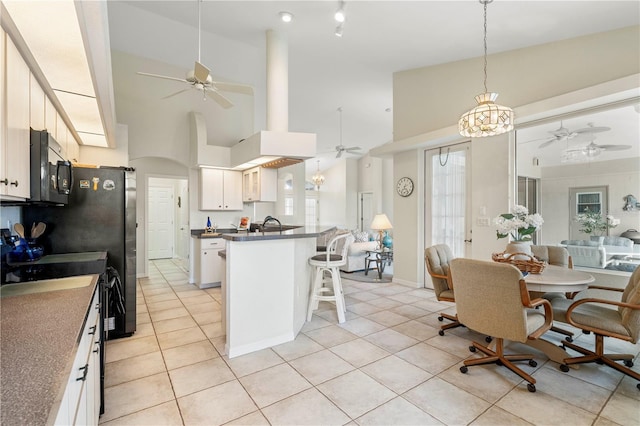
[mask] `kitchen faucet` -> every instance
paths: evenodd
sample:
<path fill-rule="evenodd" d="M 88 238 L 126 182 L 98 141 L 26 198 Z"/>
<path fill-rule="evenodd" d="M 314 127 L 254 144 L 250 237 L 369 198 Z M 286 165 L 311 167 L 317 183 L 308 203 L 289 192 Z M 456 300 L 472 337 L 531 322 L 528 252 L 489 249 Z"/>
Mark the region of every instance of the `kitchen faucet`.
<path fill-rule="evenodd" d="M 264 233 L 264 228 L 267 223 L 270 222 L 274 221 L 278 223 L 280 232 L 282 232 L 282 226 L 281 222 L 277 219 L 269 215 L 265 217 L 265 218 L 262 225 L 263 231 Z"/>

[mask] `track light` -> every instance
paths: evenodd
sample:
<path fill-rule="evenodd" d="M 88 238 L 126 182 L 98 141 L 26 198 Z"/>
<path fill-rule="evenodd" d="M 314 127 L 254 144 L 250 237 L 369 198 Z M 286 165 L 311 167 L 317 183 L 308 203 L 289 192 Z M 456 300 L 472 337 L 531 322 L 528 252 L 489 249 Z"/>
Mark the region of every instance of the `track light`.
<path fill-rule="evenodd" d="M 337 22 L 342 23 L 345 21 L 344 2 L 345 1 L 340 1 L 338 10 L 334 13 L 334 18 Z"/>

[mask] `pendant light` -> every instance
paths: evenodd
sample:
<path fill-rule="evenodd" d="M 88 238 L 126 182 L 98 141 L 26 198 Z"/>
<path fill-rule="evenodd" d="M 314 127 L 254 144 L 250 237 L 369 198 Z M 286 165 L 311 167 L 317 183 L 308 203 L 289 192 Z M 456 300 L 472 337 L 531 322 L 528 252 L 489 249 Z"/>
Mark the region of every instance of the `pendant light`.
<path fill-rule="evenodd" d="M 509 131 L 513 129 L 514 115 L 513 110 L 509 107 L 498 105 L 495 102 L 499 94 L 487 91 L 487 5 L 494 0 L 478 0 L 484 7 L 484 88 L 485 92 L 476 96 L 475 99 L 478 105 L 462 115 L 459 121 L 459 131 L 462 136 L 469 137 L 486 137 L 501 134 Z"/>
<path fill-rule="evenodd" d="M 325 178 L 321 173 L 319 167 L 319 160 L 317 160 L 317 170 L 316 174 L 312 176 L 312 182 L 316 185 L 316 189 L 319 190 L 319 187 L 325 182 Z"/>

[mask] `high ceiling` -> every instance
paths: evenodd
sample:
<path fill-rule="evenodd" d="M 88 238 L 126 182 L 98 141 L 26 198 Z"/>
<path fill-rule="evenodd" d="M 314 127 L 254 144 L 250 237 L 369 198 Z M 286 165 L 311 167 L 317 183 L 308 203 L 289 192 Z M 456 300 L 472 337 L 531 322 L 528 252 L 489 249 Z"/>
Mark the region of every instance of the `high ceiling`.
<path fill-rule="evenodd" d="M 266 30 L 271 29 L 287 34 L 289 42 L 289 130 L 318 133 L 318 153 L 331 151 L 340 141 L 338 106 L 343 108 L 343 139 L 345 146 L 362 146 L 363 152 L 393 140 L 392 72 L 482 56 L 483 7 L 476 0 L 442 1 L 347 1 L 345 9 L 347 18 L 342 39 L 334 35 L 336 24 L 333 17 L 339 1 L 236 1 L 203 1 L 202 8 L 203 46 L 202 62 L 208 65 L 217 78 L 264 86 L 265 65 L 252 70 L 256 78 L 246 77 L 248 70 L 240 67 L 234 72 L 234 52 L 253 51 L 263 62 Z M 488 6 L 488 40 L 489 54 L 640 24 L 640 1 L 518 1 L 496 0 Z M 112 49 L 186 70 L 191 68 L 197 54 L 197 0 L 165 1 L 109 1 L 108 5 Z M 256 87 L 255 126 L 260 127 L 264 122 L 264 87 Z M 294 14 L 294 21 L 286 25 L 278 19 L 281 10 Z M 482 89 L 482 69 L 470 70 L 470 78 L 478 78 L 478 88 Z M 319 155 L 323 169 L 334 155 Z M 159 82 L 135 80 L 156 90 Z M 317 164 L 311 160 L 307 169 L 314 171 Z M 119 82 L 114 78 L 117 93 Z"/>

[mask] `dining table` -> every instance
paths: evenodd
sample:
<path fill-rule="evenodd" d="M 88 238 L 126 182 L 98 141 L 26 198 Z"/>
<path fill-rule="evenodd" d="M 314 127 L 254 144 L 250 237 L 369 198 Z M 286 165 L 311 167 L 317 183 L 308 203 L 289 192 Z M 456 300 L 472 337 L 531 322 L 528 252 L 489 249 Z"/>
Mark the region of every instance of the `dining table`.
<path fill-rule="evenodd" d="M 586 272 L 569 268 L 553 265 L 546 265 L 543 271 L 538 274 L 531 273 L 523 274 L 527 289 L 531 292 L 540 292 L 547 293 L 551 292 L 564 293 L 573 293 L 587 289 L 589 284 L 595 281 L 595 278 L 590 274 Z M 542 352 L 546 355 L 553 361 L 564 364 L 564 359 L 568 358 L 569 354 L 561 347 L 541 337 L 540 338 L 527 341 L 527 345 Z M 577 366 L 573 365 L 570 367 L 574 368 Z"/>

